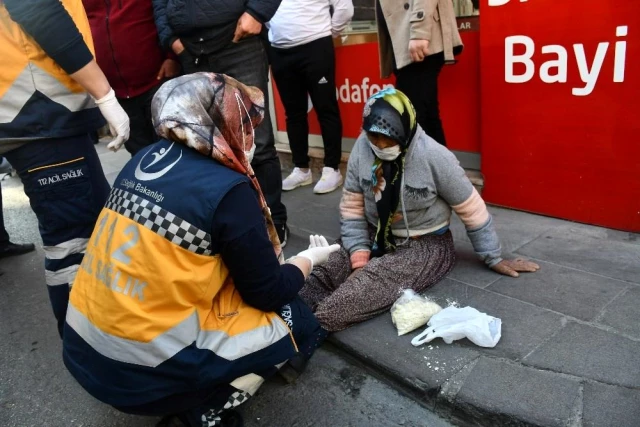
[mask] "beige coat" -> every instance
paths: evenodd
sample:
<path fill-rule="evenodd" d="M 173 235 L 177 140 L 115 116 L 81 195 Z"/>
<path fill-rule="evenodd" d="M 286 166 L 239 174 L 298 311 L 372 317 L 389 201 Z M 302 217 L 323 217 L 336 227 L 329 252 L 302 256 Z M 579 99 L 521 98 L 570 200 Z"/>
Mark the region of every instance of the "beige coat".
<path fill-rule="evenodd" d="M 454 62 L 454 47 L 462 46 L 452 2 L 452 0 L 380 0 L 382 10 L 389 30 L 390 38 L 381 30 L 380 19 L 377 15 L 380 63 L 382 77 L 389 77 L 393 71 L 393 55 L 395 55 L 396 66 L 399 70 L 412 62 L 409 51 L 409 42 L 413 39 L 422 39 L 429 40 L 429 55 L 444 52 L 446 62 Z"/>

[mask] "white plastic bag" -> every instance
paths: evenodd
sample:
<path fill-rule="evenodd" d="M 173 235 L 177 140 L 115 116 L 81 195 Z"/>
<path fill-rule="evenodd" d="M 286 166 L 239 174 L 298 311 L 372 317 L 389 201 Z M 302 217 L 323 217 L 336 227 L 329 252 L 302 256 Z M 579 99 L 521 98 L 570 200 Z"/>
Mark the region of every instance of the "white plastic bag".
<path fill-rule="evenodd" d="M 398 336 L 406 334 L 426 324 L 433 315 L 443 310 L 439 305 L 416 293 L 410 289 L 406 289 L 400 298 L 395 302 L 391 308 L 392 321 L 398 331 Z"/>
<path fill-rule="evenodd" d="M 495 347 L 501 337 L 501 319 L 490 316 L 471 307 L 458 308 L 456 307 L 447 307 L 432 317 L 428 324 L 429 327 L 422 333 L 414 338 L 411 343 L 415 346 L 419 346 L 436 338 L 441 337 L 448 344 L 465 337 L 477 345 L 483 347 Z"/>

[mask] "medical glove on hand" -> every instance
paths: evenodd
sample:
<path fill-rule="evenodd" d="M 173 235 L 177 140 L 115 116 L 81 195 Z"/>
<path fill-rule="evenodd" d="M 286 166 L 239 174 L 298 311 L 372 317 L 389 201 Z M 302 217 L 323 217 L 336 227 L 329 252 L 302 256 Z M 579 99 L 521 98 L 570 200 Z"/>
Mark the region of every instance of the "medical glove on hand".
<path fill-rule="evenodd" d="M 311 269 L 316 266 L 326 263 L 331 253 L 338 251 L 340 248 L 339 244 L 329 245 L 325 237 L 318 235 L 310 235 L 310 244 L 308 249 L 299 253 L 297 256 L 308 259 L 311 263 Z"/>
<path fill-rule="evenodd" d="M 112 88 L 108 94 L 100 99 L 95 101 L 101 113 L 107 122 L 109 126 L 111 134 L 114 136 L 114 140 L 108 144 L 108 148 L 115 152 L 128 140 L 130 132 L 130 124 L 128 116 L 116 99 L 115 93 Z"/>

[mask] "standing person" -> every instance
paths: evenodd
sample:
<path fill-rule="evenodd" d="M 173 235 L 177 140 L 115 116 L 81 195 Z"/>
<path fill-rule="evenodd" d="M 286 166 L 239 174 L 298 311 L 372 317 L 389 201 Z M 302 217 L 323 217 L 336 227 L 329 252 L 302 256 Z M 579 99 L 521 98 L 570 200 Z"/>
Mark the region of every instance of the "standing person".
<path fill-rule="evenodd" d="M 418 122 L 428 135 L 446 147 L 446 140 L 440 116 L 438 97 L 438 77 L 445 63 L 454 63 L 454 56 L 462 51 L 463 46 L 459 33 L 452 0 L 416 0 L 410 1 L 376 0 L 376 15 L 378 27 L 379 51 L 382 77 L 388 77 L 394 72 L 396 77 L 396 87 L 407 95 L 416 109 Z"/>
<path fill-rule="evenodd" d="M 25 192 L 38 219 L 45 257 L 45 278 L 51 302 L 61 336 L 67 308 L 69 289 L 80 264 L 96 219 L 107 198 L 109 187 L 93 144 L 91 134 L 104 124 L 102 114 L 107 121 L 115 138 L 108 146 L 113 150 L 120 148 L 129 135 L 129 121 L 106 78 L 93 58 L 90 29 L 81 0 L 41 0 L 37 3 L 20 0 L 1 0 L 0 5 L 0 56 L 3 61 L 0 71 L 0 154 L 6 157 L 22 180 Z"/>
<path fill-rule="evenodd" d="M 312 236 L 310 248 L 280 265 L 281 248 L 265 201 L 250 165 L 254 144 L 253 130 L 264 118 L 264 97 L 260 91 L 221 74 L 199 73 L 181 76 L 162 85 L 152 103 L 154 125 L 163 139 L 132 158 L 122 169 L 96 227 L 71 293 L 64 339 L 64 363 L 79 383 L 96 398 L 126 413 L 154 416 L 174 415 L 188 426 L 241 426 L 241 416 L 232 410 L 252 396 L 267 377 L 278 372 L 276 367 L 291 359 L 287 367 L 299 372 L 327 335 L 309 309 L 297 295 L 314 265 L 321 265 L 339 245 L 330 246 L 322 236 Z"/>
<path fill-rule="evenodd" d="M 83 0 L 94 42 L 97 63 L 104 72 L 115 92 L 117 99 L 130 118 L 130 136 L 125 145 L 126 150 L 133 155 L 143 148 L 159 140 L 152 125 L 150 109 L 153 96 L 160 85 L 166 79 L 177 76 L 180 72 L 180 65 L 175 55 L 171 52 L 167 53 L 160 45 L 154 20 L 151 0 Z"/>
<path fill-rule="evenodd" d="M 295 167 L 293 171 L 283 182 L 283 190 L 287 191 L 312 183 L 312 175 L 309 167 L 308 144 L 309 130 L 307 114 L 308 94 L 318 116 L 322 134 L 325 152 L 324 165 L 321 178 L 314 188 L 314 192 L 320 194 L 332 192 L 342 184 L 343 178 L 339 170 L 341 157 L 342 125 L 336 93 L 335 74 L 335 53 L 332 39 L 338 37 L 351 20 L 354 10 L 352 0 L 283 0 L 278 10 L 269 23 L 269 40 L 271 44 L 270 53 L 272 72 L 286 112 L 287 133 Z"/>
<path fill-rule="evenodd" d="M 281 200 L 282 186 L 280 161 L 277 154 L 269 109 L 268 90 L 269 70 L 266 49 L 260 34 L 265 30 L 262 25 L 269 21 L 275 13 L 282 0 L 153 0 L 155 20 L 162 46 L 178 55 L 185 73 L 190 73 L 206 71 L 226 74 L 247 85 L 258 87 L 265 94 L 265 119 L 256 130 L 256 149 L 252 165 L 271 212 L 282 246 L 286 245 L 289 232 L 287 225 L 287 210 Z"/>

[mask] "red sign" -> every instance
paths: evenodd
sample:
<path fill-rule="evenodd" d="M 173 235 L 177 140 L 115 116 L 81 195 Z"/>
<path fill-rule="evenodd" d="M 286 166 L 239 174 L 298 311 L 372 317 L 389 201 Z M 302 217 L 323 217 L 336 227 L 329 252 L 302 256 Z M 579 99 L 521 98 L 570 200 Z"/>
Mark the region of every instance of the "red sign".
<path fill-rule="evenodd" d="M 495 204 L 593 224 L 633 231 L 640 231 L 640 64 L 640 2 L 633 0 L 606 2 L 591 0 L 489 0 L 482 10 L 481 62 L 482 171 L 485 177 L 484 198 Z"/>
<path fill-rule="evenodd" d="M 441 74 L 439 84 L 440 96 L 440 107 L 448 143 L 450 149 L 474 152 L 480 152 L 479 109 L 479 34 L 477 30 L 477 17 L 458 20 L 465 45 L 463 54 L 459 56 L 459 62 L 454 66 L 446 66 Z M 381 79 L 380 75 L 377 42 L 336 47 L 336 87 L 343 124 L 343 136 L 347 138 L 357 138 L 361 132 L 362 116 L 365 101 L 374 93 L 387 86 L 393 86 L 395 79 Z M 278 131 L 286 131 L 285 112 L 274 84 L 277 127 Z M 310 110 L 309 118 L 310 134 L 321 135 L 320 127 L 314 110 Z"/>

